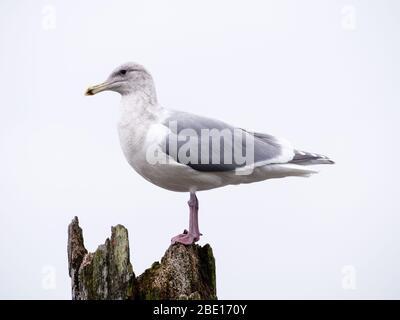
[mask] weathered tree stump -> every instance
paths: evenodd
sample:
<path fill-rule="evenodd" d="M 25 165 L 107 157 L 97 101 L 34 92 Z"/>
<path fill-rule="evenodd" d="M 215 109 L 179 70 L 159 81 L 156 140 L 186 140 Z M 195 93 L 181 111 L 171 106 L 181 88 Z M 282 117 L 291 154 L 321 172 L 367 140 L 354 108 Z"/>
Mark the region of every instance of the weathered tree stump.
<path fill-rule="evenodd" d="M 140 276 L 136 278 L 130 261 L 128 231 L 124 226 L 120 225 L 111 228 L 111 240 L 107 238 L 104 244 L 100 245 L 94 253 L 89 253 L 85 248 L 82 230 L 79 226 L 79 219 L 75 216 L 68 228 L 68 258 L 73 300 L 127 299 L 156 299 L 216 299 L 216 288 L 215 261 L 212 250 L 208 244 L 202 247 L 198 245 L 185 246 L 181 244 L 174 244 L 169 247 L 160 262 L 156 262 Z"/>

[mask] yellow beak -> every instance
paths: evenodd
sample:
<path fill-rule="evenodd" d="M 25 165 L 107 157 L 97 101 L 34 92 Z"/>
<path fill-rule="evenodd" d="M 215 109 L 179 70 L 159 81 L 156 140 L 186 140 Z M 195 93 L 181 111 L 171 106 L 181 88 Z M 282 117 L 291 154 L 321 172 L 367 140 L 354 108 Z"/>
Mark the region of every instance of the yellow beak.
<path fill-rule="evenodd" d="M 102 83 L 98 85 L 95 85 L 88 88 L 85 93 L 86 96 L 91 96 L 96 94 L 100 92 L 108 89 L 108 85 L 110 85 L 106 82 Z"/>

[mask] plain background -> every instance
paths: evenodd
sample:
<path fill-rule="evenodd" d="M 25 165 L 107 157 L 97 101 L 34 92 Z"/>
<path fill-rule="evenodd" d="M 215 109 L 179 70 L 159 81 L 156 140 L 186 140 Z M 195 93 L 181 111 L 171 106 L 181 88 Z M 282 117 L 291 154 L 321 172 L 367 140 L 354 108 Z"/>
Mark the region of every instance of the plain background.
<path fill-rule="evenodd" d="M 0 298 L 70 299 L 70 289 L 67 264 L 67 227 L 74 215 L 79 216 L 87 248 L 92 251 L 110 235 L 110 226 L 121 223 L 130 231 L 131 258 L 137 275 L 163 255 L 171 237 L 186 227 L 188 217 L 187 194 L 170 192 L 151 185 L 129 167 L 120 149 L 116 128 L 119 114 L 119 96 L 112 92 L 85 98 L 83 94 L 87 86 L 102 82 L 116 66 L 127 61 L 138 61 L 153 73 L 160 103 L 165 106 L 221 119 L 238 126 L 285 137 L 300 149 L 330 155 L 338 164 L 321 167 L 321 173 L 308 179 L 291 178 L 225 188 L 199 193 L 200 209 L 201 244 L 211 243 L 216 257 L 218 298 L 258 299 L 271 298 L 339 298 L 400 298 L 399 178 L 400 54 L 400 1 L 203 1 L 20 1 L 1 0 L 0 8 Z"/>

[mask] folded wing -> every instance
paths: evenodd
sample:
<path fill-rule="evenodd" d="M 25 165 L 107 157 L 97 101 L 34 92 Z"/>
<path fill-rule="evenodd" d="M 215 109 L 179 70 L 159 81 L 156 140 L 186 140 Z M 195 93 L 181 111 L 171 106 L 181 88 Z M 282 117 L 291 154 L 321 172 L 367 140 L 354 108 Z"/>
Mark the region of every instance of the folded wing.
<path fill-rule="evenodd" d="M 189 166 L 197 171 L 210 172 L 217 172 L 230 171 L 249 166 L 257 166 L 280 163 L 288 163 L 294 158 L 294 150 L 289 144 L 271 135 L 258 133 L 254 133 L 238 128 L 232 126 L 221 121 L 184 112 L 176 111 L 172 111 L 162 123 L 169 129 L 162 145 L 163 151 L 178 162 Z"/>

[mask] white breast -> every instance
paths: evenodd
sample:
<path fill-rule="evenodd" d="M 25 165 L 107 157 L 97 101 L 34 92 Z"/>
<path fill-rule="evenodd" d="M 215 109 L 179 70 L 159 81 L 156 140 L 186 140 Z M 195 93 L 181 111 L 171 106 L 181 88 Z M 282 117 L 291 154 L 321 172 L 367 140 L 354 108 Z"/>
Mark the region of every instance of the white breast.
<path fill-rule="evenodd" d="M 161 144 L 169 129 L 161 124 L 162 118 L 162 114 L 157 118 L 141 117 L 133 118 L 131 114 L 125 114 L 121 119 L 118 125 L 118 129 L 121 147 L 128 162 L 142 177 L 156 185 L 163 188 L 174 191 L 187 192 L 186 191 L 207 189 L 220 186 L 222 182 L 220 176 L 196 171 L 188 166 L 178 163 L 167 155 L 163 154 L 167 159 L 165 163 L 149 161 L 147 153 L 150 147 Z"/>

